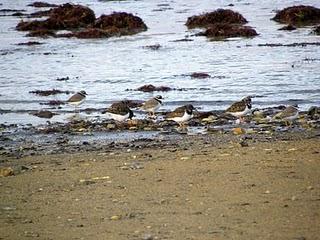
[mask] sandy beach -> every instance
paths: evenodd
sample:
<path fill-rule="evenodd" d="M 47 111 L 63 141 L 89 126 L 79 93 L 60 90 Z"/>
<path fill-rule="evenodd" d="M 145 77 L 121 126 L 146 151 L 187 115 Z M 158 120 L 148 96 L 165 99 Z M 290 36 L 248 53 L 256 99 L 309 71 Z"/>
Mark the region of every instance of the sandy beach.
<path fill-rule="evenodd" d="M 320 232 L 320 181 L 319 177 L 320 167 L 319 134 L 315 132 L 314 136 L 305 137 L 297 135 L 264 141 L 253 138 L 240 145 L 236 137 L 217 142 L 202 136 L 187 137 L 176 145 L 135 149 L 127 148 L 83 153 L 28 156 L 20 159 L 6 158 L 2 160 L 2 164 L 20 170 L 13 176 L 0 178 L 1 197 L 0 222 L 1 239 L 185 239 L 318 239 Z"/>

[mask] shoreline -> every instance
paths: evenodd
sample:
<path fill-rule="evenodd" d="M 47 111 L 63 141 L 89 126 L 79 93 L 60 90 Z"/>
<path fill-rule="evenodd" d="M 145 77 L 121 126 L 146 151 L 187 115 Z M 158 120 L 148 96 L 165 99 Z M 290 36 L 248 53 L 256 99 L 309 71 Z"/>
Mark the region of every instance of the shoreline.
<path fill-rule="evenodd" d="M 263 135 L 244 139 L 240 136 L 231 135 L 211 136 L 184 136 L 185 141 L 181 140 L 160 146 L 132 147 L 68 154 L 68 153 L 22 157 L 18 161 L 9 157 L 4 161 L 6 166 L 11 166 L 15 169 L 25 166 L 14 176 L 0 178 L 0 186 L 4 194 L 1 194 L 0 224 L 4 239 L 29 239 L 30 237 L 43 239 L 227 239 L 315 239 L 319 236 L 320 212 L 319 149 L 320 140 L 319 130 L 314 130 L 312 134 L 284 133 L 270 138 Z M 244 146 L 240 141 L 245 141 Z"/>

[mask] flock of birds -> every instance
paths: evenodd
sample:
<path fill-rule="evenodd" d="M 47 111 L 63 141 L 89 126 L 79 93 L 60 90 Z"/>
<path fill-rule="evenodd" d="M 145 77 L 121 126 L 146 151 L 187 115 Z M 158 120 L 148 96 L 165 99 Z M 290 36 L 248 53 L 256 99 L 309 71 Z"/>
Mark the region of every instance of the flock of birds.
<path fill-rule="evenodd" d="M 127 119 L 131 119 L 135 116 L 132 111 L 129 107 L 129 101 L 127 100 L 117 102 L 113 103 L 109 108 L 102 112 L 108 118 L 120 122 L 126 121 Z M 198 111 L 192 104 L 188 104 L 177 108 L 173 111 L 166 114 L 165 119 L 174 121 L 178 123 L 181 128 L 193 117 L 193 113 Z M 248 96 L 239 101 L 235 102 L 229 107 L 225 111 L 226 113 L 237 117 L 240 123 L 243 121 L 243 116 L 247 115 L 252 113 L 252 97 Z M 159 95 L 144 102 L 140 108 L 142 110 L 148 113 L 150 118 L 154 118 L 157 116 L 155 114 L 162 105 L 163 97 Z M 283 110 L 273 116 L 273 119 L 281 119 L 287 122 L 291 122 L 299 117 L 299 111 L 296 107 L 292 106 L 288 106 Z M 83 103 L 86 98 L 87 94 L 84 90 L 78 92 L 69 98 L 67 101 L 69 104 L 75 107 L 75 111 L 78 106 Z"/>

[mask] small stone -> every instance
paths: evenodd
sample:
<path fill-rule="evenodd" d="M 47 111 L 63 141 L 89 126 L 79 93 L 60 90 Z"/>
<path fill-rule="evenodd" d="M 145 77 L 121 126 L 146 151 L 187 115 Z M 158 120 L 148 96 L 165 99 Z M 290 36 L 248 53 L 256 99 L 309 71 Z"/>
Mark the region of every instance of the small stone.
<path fill-rule="evenodd" d="M 270 192 L 271 191 L 267 190 L 266 189 L 265 194 L 270 194 Z"/>
<path fill-rule="evenodd" d="M 109 130 L 114 129 L 116 128 L 116 125 L 114 124 L 109 123 L 108 125 L 107 123 L 107 127 L 106 125 L 107 129 L 111 129 Z"/>
<path fill-rule="evenodd" d="M 113 215 L 115 216 L 111 216 L 110 219 L 111 220 L 120 220 L 121 217 L 117 215 Z"/>
<path fill-rule="evenodd" d="M 145 234 L 142 239 L 145 240 L 152 240 L 155 238 L 150 234 Z"/>
<path fill-rule="evenodd" d="M 309 190 L 313 190 L 315 188 L 312 186 L 308 186 L 307 189 Z"/>
<path fill-rule="evenodd" d="M 12 168 L 11 167 L 8 167 L 4 168 L 0 168 L 0 177 L 5 177 L 14 175 L 14 172 Z"/>
<path fill-rule="evenodd" d="M 179 159 L 184 160 L 189 160 L 191 158 L 189 157 L 182 157 Z"/>
<path fill-rule="evenodd" d="M 296 201 L 297 199 L 297 197 L 296 196 L 292 196 L 291 199 L 292 201 Z"/>
<path fill-rule="evenodd" d="M 236 128 L 232 129 L 233 134 L 238 135 L 244 134 L 245 132 L 246 131 L 242 128 Z"/>

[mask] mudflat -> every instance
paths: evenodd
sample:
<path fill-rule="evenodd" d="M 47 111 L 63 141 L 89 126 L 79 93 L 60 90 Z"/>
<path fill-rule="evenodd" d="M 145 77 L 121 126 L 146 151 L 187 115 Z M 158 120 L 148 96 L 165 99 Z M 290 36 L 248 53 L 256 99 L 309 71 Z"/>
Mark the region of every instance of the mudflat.
<path fill-rule="evenodd" d="M 180 147 L 169 145 L 159 148 L 121 149 L 80 153 L 27 156 L 20 159 L 2 158 L 2 166 L 25 166 L 22 171 L 13 176 L 0 178 L 0 239 L 182 239 L 320 239 L 320 139 L 318 134 L 311 138 L 291 138 L 287 140 L 257 141 L 250 140 L 240 144 L 236 141 L 216 143 L 195 136 L 190 143 Z"/>

